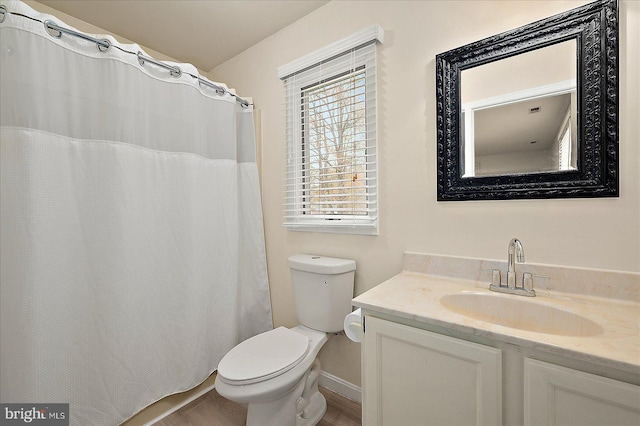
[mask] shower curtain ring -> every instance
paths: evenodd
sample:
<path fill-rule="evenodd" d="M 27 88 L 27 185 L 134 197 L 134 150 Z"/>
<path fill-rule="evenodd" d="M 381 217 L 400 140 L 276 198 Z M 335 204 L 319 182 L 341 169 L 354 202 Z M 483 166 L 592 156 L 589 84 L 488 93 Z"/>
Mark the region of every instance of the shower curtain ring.
<path fill-rule="evenodd" d="M 169 70 L 171 76 L 178 78 L 182 76 L 182 70 L 177 66 L 171 66 L 163 62 L 154 59 L 150 57 L 145 57 L 142 51 L 138 51 L 137 56 L 140 65 L 143 66 L 147 62 L 158 66 L 164 69 Z"/>
<path fill-rule="evenodd" d="M 0 23 L 4 22 L 5 19 L 8 12 L 6 6 L 2 5 L 0 5 Z"/>
<path fill-rule="evenodd" d="M 96 40 L 96 45 L 99 51 L 102 52 L 106 52 L 110 49 L 111 45 L 110 41 L 107 39 Z"/>
<path fill-rule="evenodd" d="M 61 38 L 62 35 L 62 31 L 57 30 L 50 26 L 53 26 L 57 27 L 57 25 L 54 21 L 50 20 L 45 20 L 44 22 L 44 26 L 47 33 L 53 37 L 57 38 Z"/>

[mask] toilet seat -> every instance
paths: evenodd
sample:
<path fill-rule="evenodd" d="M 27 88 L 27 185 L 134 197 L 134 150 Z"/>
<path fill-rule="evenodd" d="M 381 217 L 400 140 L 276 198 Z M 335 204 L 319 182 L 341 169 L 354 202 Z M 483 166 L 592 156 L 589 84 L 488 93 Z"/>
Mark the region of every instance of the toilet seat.
<path fill-rule="evenodd" d="M 300 363 L 309 351 L 309 337 L 284 327 L 280 327 L 273 330 L 259 334 L 239 344 L 223 357 L 218 366 L 218 377 L 225 382 L 234 385 L 245 385 L 264 381 L 285 373 Z"/>

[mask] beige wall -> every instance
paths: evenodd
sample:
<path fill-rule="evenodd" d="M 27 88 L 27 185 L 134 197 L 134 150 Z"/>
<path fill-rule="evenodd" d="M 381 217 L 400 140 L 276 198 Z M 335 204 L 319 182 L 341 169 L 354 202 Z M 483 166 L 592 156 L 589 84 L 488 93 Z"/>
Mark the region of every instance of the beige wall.
<path fill-rule="evenodd" d="M 640 58 L 639 48 L 640 2 L 621 0 L 620 5 L 621 32 L 620 57 L 620 197 L 612 199 L 522 200 L 436 203 L 435 54 L 582 5 L 586 1 L 333 1 L 211 71 L 210 75 L 235 87 L 242 93 L 250 94 L 261 111 L 263 200 L 268 263 L 275 325 L 293 326 L 297 324 L 286 256 L 302 252 L 349 258 L 357 260 L 356 295 L 399 273 L 403 251 L 411 251 L 506 260 L 507 243 L 513 236 L 522 239 L 529 262 L 634 271 L 640 271 L 640 174 L 638 170 L 640 132 L 638 127 Z M 378 101 L 380 201 L 380 236 L 363 236 L 293 232 L 282 227 L 282 213 L 285 137 L 282 84 L 277 75 L 277 67 L 375 23 L 380 24 L 385 31 L 385 44 L 379 47 Z M 360 346 L 340 337 L 330 339 L 320 355 L 326 370 L 352 383 L 360 384 Z"/>

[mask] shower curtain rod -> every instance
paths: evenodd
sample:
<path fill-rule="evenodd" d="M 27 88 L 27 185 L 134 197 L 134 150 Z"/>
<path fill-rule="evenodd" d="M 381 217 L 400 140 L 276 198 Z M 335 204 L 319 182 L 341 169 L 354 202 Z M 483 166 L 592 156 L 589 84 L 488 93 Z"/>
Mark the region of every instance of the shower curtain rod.
<path fill-rule="evenodd" d="M 199 83 L 215 90 L 218 95 L 222 96 L 227 93 L 236 98 L 236 101 L 240 103 L 243 108 L 247 108 L 251 104 L 246 100 L 230 92 L 226 89 L 211 82 L 197 75 L 182 71 L 180 67 L 170 65 L 145 55 L 140 51 L 134 52 L 124 49 L 118 46 L 113 46 L 125 53 L 136 55 L 141 66 L 146 62 L 156 65 L 169 71 L 171 76 L 179 78 L 183 73 L 197 79 Z M 59 26 L 57 23 L 51 20 L 40 21 L 40 20 L 23 14 L 14 12 L 9 12 L 4 5 L 0 5 L 0 24 L 4 21 L 7 13 L 9 13 L 43 23 L 48 34 L 56 38 L 60 38 L 63 33 L 73 36 L 95 43 L 100 52 L 107 52 L 112 46 L 111 42 L 107 39 L 99 39 L 71 29 Z"/>
<path fill-rule="evenodd" d="M 112 46 L 108 39 L 98 39 L 76 31 L 58 25 L 53 21 L 47 19 L 44 23 L 45 28 L 51 36 L 59 38 L 63 33 L 81 38 L 95 43 L 101 52 L 106 52 Z M 168 70 L 171 76 L 178 78 L 184 73 L 178 66 L 173 66 L 145 55 L 140 50 L 136 53 L 114 46 L 123 52 L 136 55 L 141 66 L 147 62 Z M 236 101 L 240 103 L 243 108 L 250 106 L 249 102 L 232 93 L 228 92 L 225 88 L 217 85 L 201 77 L 185 72 L 185 74 L 197 79 L 199 83 L 214 89 L 218 95 L 223 95 L 227 93 L 236 98 Z M 58 34 L 51 33 L 56 30 Z"/>

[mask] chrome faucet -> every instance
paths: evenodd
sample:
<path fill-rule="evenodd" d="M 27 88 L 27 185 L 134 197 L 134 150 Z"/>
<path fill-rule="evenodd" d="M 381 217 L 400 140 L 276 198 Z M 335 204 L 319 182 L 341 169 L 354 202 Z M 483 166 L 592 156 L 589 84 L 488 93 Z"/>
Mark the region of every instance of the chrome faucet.
<path fill-rule="evenodd" d="M 513 238 L 510 242 L 508 248 L 508 258 L 507 281 L 507 287 L 511 289 L 515 289 L 517 284 L 516 281 L 516 262 L 521 262 L 521 263 L 525 261 L 524 255 L 524 251 L 523 247 L 521 243 L 517 238 Z M 514 254 L 518 258 L 514 259 Z"/>
<path fill-rule="evenodd" d="M 517 263 L 521 263 L 525 261 L 524 254 L 524 250 L 522 244 L 516 237 L 509 242 L 508 251 L 507 279 L 505 284 L 503 284 L 500 269 L 495 269 L 491 270 L 492 274 L 492 282 L 489 286 L 490 290 L 505 293 L 514 294 L 532 297 L 536 295 L 533 286 L 533 277 L 536 276 L 544 278 L 549 278 L 549 277 L 534 275 L 532 273 L 526 272 L 523 274 L 521 284 L 518 285 L 516 271 Z"/>

